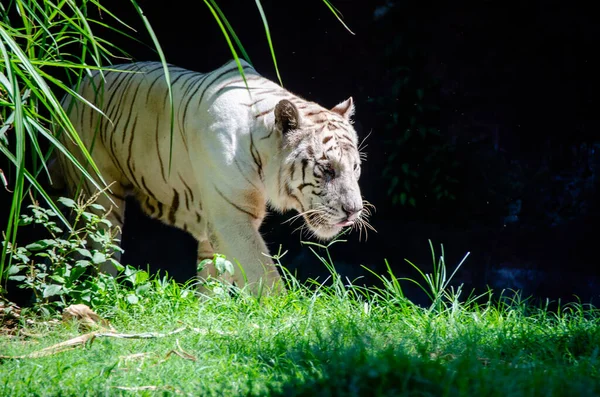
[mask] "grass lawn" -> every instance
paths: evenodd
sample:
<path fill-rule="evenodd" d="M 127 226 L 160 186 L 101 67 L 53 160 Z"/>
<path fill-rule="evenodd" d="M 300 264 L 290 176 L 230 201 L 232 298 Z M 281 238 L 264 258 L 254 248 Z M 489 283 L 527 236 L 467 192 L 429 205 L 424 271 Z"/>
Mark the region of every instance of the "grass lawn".
<path fill-rule="evenodd" d="M 577 305 L 563 307 L 559 313 L 530 308 L 524 303 L 461 303 L 450 293 L 431 308 L 417 307 L 406 300 L 389 284 L 387 289 L 368 292 L 336 283 L 332 286 L 309 290 L 299 286 L 283 296 L 258 299 L 247 296 L 201 298 L 190 289 L 156 278 L 132 301 L 125 289 L 115 294 L 112 304 L 93 308 L 102 316 L 108 319 L 117 332 L 131 334 L 157 332 L 144 338 L 131 339 L 100 336 L 72 349 L 43 357 L 2 359 L 0 366 L 0 396 L 47 395 L 414 395 L 449 396 L 462 395 L 485 396 L 600 396 L 599 362 L 600 342 L 600 317 L 596 311 Z M 0 334 L 0 356 L 22 356 L 84 334 L 75 322 L 46 321 L 30 316 L 14 335 Z"/>

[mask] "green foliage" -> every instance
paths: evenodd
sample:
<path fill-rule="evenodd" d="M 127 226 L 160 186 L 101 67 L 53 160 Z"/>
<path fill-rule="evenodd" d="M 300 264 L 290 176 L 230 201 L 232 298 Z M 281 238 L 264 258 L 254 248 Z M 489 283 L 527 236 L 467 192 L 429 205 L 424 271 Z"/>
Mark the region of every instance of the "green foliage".
<path fill-rule="evenodd" d="M 178 285 L 166 276 L 161 278 L 158 274 L 151 278 L 148 272 L 128 265 L 124 267 L 112 257 L 115 251 L 122 251 L 115 239 L 116 230 L 107 228 L 111 226 L 105 215 L 104 208 L 90 200 L 77 202 L 67 198 L 61 198 L 57 200 L 71 210 L 74 218 L 72 231 L 64 232 L 57 225 L 55 211 L 36 205 L 30 205 L 28 213 L 21 215 L 20 226 L 37 225 L 42 226 L 48 233 L 50 238 L 42 239 L 21 247 L 6 242 L 7 250 L 12 259 L 12 265 L 8 267 L 6 278 L 18 282 L 18 287 L 32 292 L 31 311 L 49 316 L 71 304 L 83 303 L 90 306 L 126 310 L 142 305 L 154 295 L 184 297 L 190 292 L 181 292 L 186 288 Z M 98 271 L 99 266 L 107 262 L 111 263 L 119 271 L 116 277 Z"/>
<path fill-rule="evenodd" d="M 199 262 L 197 266 L 197 271 L 199 272 L 203 270 L 206 266 L 213 265 L 217 271 L 216 277 L 212 277 L 209 275 L 206 279 L 201 281 L 203 287 L 214 294 L 219 295 L 228 293 L 232 290 L 232 286 L 227 283 L 221 276 L 228 274 L 233 275 L 234 273 L 234 266 L 232 262 L 226 259 L 226 256 L 221 254 L 215 253 L 212 259 L 205 259 Z"/>
<path fill-rule="evenodd" d="M 63 198 L 57 200 L 74 213 L 73 228 L 65 233 L 56 223 L 57 216 L 54 210 L 44 208 L 36 204 L 28 206 L 31 212 L 21 215 L 20 226 L 37 225 L 44 227 L 50 237 L 39 240 L 22 247 L 5 241 L 7 252 L 12 257 L 12 263 L 6 270 L 7 278 L 18 282 L 19 288 L 30 290 L 34 297 L 33 307 L 46 312 L 50 309 L 60 308 L 70 303 L 92 303 L 104 285 L 102 280 L 96 280 L 92 277 L 97 274 L 98 266 L 108 261 L 121 271 L 124 267 L 112 258 L 113 252 L 122 250 L 114 240 L 116 230 L 110 231 L 111 223 L 102 215 L 105 209 L 91 200 L 86 202 Z"/>
<path fill-rule="evenodd" d="M 395 276 L 387 260 L 385 260 L 388 275 L 380 275 L 365 267 L 365 269 L 373 274 L 382 282 L 383 288 L 374 287 L 373 292 L 385 301 L 400 302 L 404 304 L 410 302 L 404 294 L 400 281 L 406 281 L 416 285 L 423 291 L 432 302 L 428 312 L 437 313 L 463 305 L 469 306 L 488 293 L 477 296 L 470 295 L 467 299 L 461 302 L 462 289 L 463 285 L 453 286 L 451 282 L 454 276 L 466 260 L 470 253 L 467 253 L 450 274 L 449 276 L 446 264 L 443 245 L 441 245 L 441 253 L 439 257 L 436 257 L 436 252 L 430 239 L 429 244 L 432 257 L 432 273 L 426 273 L 411 261 L 405 258 L 405 260 L 411 267 L 415 269 L 422 278 L 420 282 L 410 278 Z"/>
<path fill-rule="evenodd" d="M 225 255 L 215 253 L 212 259 L 205 259 L 201 261 L 198 265 L 198 271 L 201 271 L 203 268 L 211 263 L 214 264 L 215 268 L 217 269 L 218 275 L 222 275 L 228 273 L 234 275 L 234 267 L 232 263 L 228 260 L 227 260 Z"/>
<path fill-rule="evenodd" d="M 92 0 L 76 3 L 71 1 L 43 2 L 32 0 L 14 0 L 0 7 L 0 152 L 5 162 L 6 185 L 10 184 L 13 195 L 5 238 L 14 245 L 20 220 L 21 206 L 30 188 L 50 206 L 62 224 L 70 230 L 71 225 L 58 209 L 37 179 L 43 174 L 49 175 L 47 161 L 53 150 L 60 150 L 82 173 L 83 177 L 90 181 L 99 190 L 104 186 L 104 182 L 89 154 L 60 104 L 60 98 L 64 95 L 72 95 L 89 106 L 95 107 L 79 96 L 71 87 L 76 87 L 86 73 L 110 63 L 114 56 L 122 56 L 123 52 L 94 33 L 94 29 L 108 26 L 106 20 L 110 21 L 112 30 L 120 32 L 117 27 L 129 28 L 96 0 Z M 68 135 L 82 153 L 85 161 L 82 165 L 57 139 L 58 130 Z M 4 273 L 7 258 L 4 249 L 0 256 L 0 274 Z"/>
<path fill-rule="evenodd" d="M 443 254 L 438 258 L 433 251 L 435 268 L 430 275 L 424 273 L 423 289 L 435 288 L 431 298 L 448 293 L 441 303 L 423 308 L 409 302 L 397 287 L 403 280 L 393 277 L 377 291 L 356 287 L 335 272 L 328 247 L 310 245 L 332 272 L 332 284 L 312 282 L 306 287 L 292 281 L 286 294 L 257 298 L 244 293 L 207 296 L 196 293 L 191 285 L 181 286 L 168 279 L 132 269 L 123 271 L 120 283 L 109 282 L 105 289 L 110 296 L 94 309 L 120 332 L 143 335 L 140 339 L 97 337 L 95 341 L 62 353 L 41 357 L 5 358 L 29 354 L 79 335 L 72 323 L 43 322 L 31 315 L 21 333 L 10 338 L 0 333 L 3 361 L 0 367 L 0 395 L 46 394 L 63 395 L 135 393 L 201 395 L 440 395 L 452 396 L 477 395 L 493 396 L 522 395 L 540 396 L 561 395 L 597 395 L 600 391 L 600 365 L 597 358 L 600 341 L 600 312 L 580 304 L 561 305 L 556 312 L 534 307 L 519 299 L 494 301 L 491 294 L 481 302 L 456 300 L 445 269 Z"/>

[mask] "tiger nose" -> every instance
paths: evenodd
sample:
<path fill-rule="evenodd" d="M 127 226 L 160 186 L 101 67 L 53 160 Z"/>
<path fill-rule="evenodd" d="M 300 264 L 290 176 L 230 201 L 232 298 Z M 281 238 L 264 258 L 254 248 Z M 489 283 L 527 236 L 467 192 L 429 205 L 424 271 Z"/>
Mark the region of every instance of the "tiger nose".
<path fill-rule="evenodd" d="M 344 205 L 343 204 L 342 209 L 346 215 L 348 220 L 354 220 L 358 218 L 359 217 L 362 210 L 362 205 L 360 206 L 348 205 Z"/>

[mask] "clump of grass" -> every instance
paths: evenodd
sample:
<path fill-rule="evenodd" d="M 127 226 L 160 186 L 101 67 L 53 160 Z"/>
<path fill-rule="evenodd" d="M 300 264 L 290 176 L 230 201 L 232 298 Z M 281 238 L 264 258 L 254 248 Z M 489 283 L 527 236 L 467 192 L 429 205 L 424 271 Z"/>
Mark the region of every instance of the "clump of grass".
<path fill-rule="evenodd" d="M 312 247 L 330 267 L 333 283 L 303 286 L 288 276 L 290 288 L 285 295 L 255 297 L 242 292 L 232 295 L 200 296 L 192 285 L 181 286 L 163 277 L 148 277 L 149 287 L 134 301 L 126 299 L 133 287 L 117 284 L 118 292 L 109 305 L 95 307 L 120 332 L 168 332 L 185 325 L 186 330 L 170 337 L 137 340 L 99 339 L 86 347 L 48 357 L 33 359 L 5 360 L 0 367 L 0 395 L 43 394 L 134 394 L 247 395 L 471 395 L 506 396 L 596 395 L 600 393 L 598 354 L 600 350 L 600 317 L 596 309 L 579 304 L 565 305 L 553 312 L 518 301 L 496 300 L 492 292 L 478 299 L 460 299 L 448 283 L 438 283 L 445 288 L 432 294 L 434 306 L 422 307 L 413 304 L 399 292 L 400 281 L 390 273 L 385 276 L 388 283 L 378 290 L 364 289 L 353 285 L 336 273 L 326 247 Z M 33 322 L 12 338 L 0 336 L 1 355 L 22 355 L 79 334 L 74 324 L 53 324 Z M 45 336 L 37 339 L 31 334 Z"/>

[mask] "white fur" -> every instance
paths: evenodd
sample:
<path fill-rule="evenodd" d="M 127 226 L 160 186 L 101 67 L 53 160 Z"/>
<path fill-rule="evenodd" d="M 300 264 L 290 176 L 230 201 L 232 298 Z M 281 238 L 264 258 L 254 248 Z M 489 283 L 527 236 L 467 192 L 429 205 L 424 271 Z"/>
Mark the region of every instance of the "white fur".
<path fill-rule="evenodd" d="M 169 173 L 170 130 L 169 103 L 165 100 L 166 86 L 164 79 L 156 80 L 151 93 L 147 95 L 151 79 L 140 73 L 131 78 L 141 86 L 133 95 L 133 84 L 121 99 L 115 81 L 123 74 L 109 73 L 106 78 L 105 102 L 116 92 L 111 102 L 101 105 L 90 84 L 84 84 L 81 94 L 89 100 L 96 102 L 109 117 L 114 113 L 111 126 L 106 120 L 91 154 L 107 182 L 114 182 L 111 196 L 117 205 L 108 217 L 114 225 L 121 227 L 125 203 L 120 198 L 130 194 L 136 195 L 146 212 L 154 217 L 188 231 L 199 241 L 199 259 L 210 257 L 214 250 L 243 265 L 247 281 L 238 269 L 230 280 L 241 286 L 248 282 L 255 291 L 260 281 L 270 288 L 280 284 L 280 275 L 273 266 L 266 246 L 258 230 L 266 213 L 267 204 L 280 211 L 309 209 L 327 205 L 329 212 L 314 223 L 313 232 L 320 238 L 330 238 L 342 228 L 333 225 L 345 216 L 341 208 L 348 205 L 359 210 L 362 202 L 358 185 L 360 159 L 357 150 L 330 150 L 328 161 L 338 172 L 336 179 L 321 183 L 319 191 L 324 192 L 322 198 L 296 189 L 307 150 L 312 147 L 316 158 L 324 155 L 326 148 L 336 144 L 340 138 L 333 126 L 341 126 L 345 132 L 347 144 L 356 148 L 357 138 L 349 120 L 354 110 L 351 98 L 328 112 L 315 103 L 304 101 L 259 75 L 243 61 L 248 88 L 235 70 L 212 82 L 214 77 L 234 68 L 235 63 L 230 62 L 207 76 L 193 96 L 193 83 L 173 85 L 175 116 L 172 147 L 172 165 Z M 69 115 L 82 140 L 89 146 L 95 131 L 89 126 L 100 121 L 100 116 L 78 102 Z M 276 107 L 282 99 L 288 99 L 299 106 L 299 129 L 287 132 L 282 131 L 274 111 L 266 112 Z M 72 189 L 78 175 L 68 161 L 59 156 L 63 173 Z M 178 206 L 173 224 L 168 207 L 175 203 L 174 195 L 178 195 Z M 305 182 L 318 184 L 311 167 L 310 177 L 305 173 Z M 186 70 L 171 67 L 172 80 Z M 98 202 L 109 208 L 110 200 L 102 195 Z M 323 144 L 324 133 L 334 137 L 330 143 Z M 141 64 L 141 70 L 149 70 L 158 64 Z M 291 198 L 282 184 L 293 190 L 295 199 Z M 262 166 L 262 174 L 257 171 L 256 156 Z M 98 86 L 102 80 L 97 73 L 93 79 Z M 77 152 L 72 142 L 65 142 L 73 152 Z M 191 100 L 184 118 L 186 101 L 191 95 Z M 214 268 L 209 268 L 202 275 L 214 274 Z M 134 115 L 126 114 L 133 102 Z M 290 166 L 296 169 L 292 179 L 289 175 Z M 71 99 L 66 99 L 65 110 L 69 107 Z M 198 74 L 193 77 L 201 82 L 202 75 Z M 305 116 L 323 110 L 318 116 Z M 135 116 L 135 132 L 131 127 Z"/>

